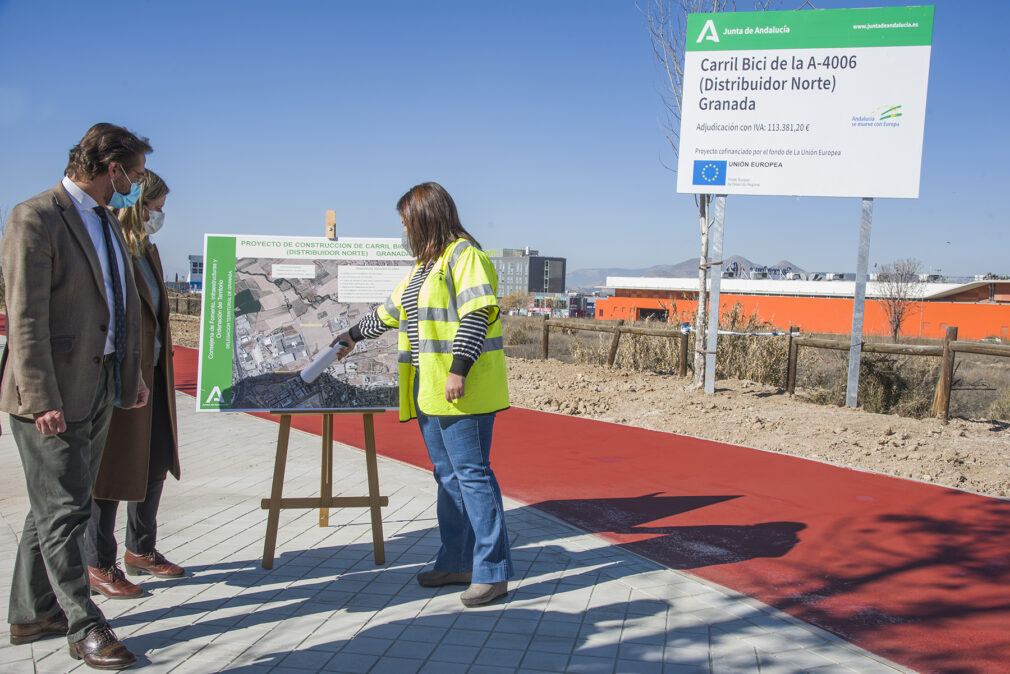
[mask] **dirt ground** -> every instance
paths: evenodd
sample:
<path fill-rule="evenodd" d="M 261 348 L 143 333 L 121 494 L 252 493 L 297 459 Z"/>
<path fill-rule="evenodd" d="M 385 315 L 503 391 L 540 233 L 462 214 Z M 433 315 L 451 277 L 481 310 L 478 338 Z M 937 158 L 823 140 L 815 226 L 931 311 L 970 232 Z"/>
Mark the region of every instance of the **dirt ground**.
<path fill-rule="evenodd" d="M 777 388 L 742 380 L 719 380 L 715 395 L 685 389 L 686 380 L 667 375 L 549 361 L 508 358 L 510 397 L 515 406 L 588 418 L 753 447 L 1005 498 L 1010 497 L 1010 424 L 980 420 L 952 419 L 946 426 L 934 419 L 922 420 L 821 405 L 807 401 L 801 388 L 792 398 Z M 172 315 L 173 341 L 182 346 L 198 347 L 199 316 Z"/>
<path fill-rule="evenodd" d="M 170 319 L 173 343 L 182 346 L 193 348 L 199 348 L 199 336 L 200 316 L 177 314 L 171 314 Z"/>

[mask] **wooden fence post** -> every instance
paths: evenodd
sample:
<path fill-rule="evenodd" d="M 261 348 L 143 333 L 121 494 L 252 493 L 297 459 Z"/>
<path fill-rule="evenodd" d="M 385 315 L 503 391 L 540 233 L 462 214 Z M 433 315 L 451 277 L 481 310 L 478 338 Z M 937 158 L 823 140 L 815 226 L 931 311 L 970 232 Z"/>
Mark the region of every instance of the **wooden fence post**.
<path fill-rule="evenodd" d="M 790 340 L 787 368 L 787 393 L 791 395 L 795 394 L 795 383 L 797 371 L 799 344 L 793 340 L 792 334 L 790 334 L 789 342 Z"/>
<path fill-rule="evenodd" d="M 616 324 L 613 338 L 609 350 L 607 363 L 608 367 L 612 367 L 615 361 L 621 333 L 621 327 L 624 323 L 624 319 L 618 319 Z"/>
<path fill-rule="evenodd" d="M 798 328 L 794 326 L 790 326 L 787 341 L 787 360 L 785 376 L 785 380 L 787 391 L 790 387 L 790 381 L 794 382 L 795 378 L 794 373 L 796 364 L 793 357 L 793 339 L 796 332 L 798 332 Z"/>
<path fill-rule="evenodd" d="M 168 297 L 168 302 L 170 313 L 189 315 L 200 315 L 201 311 L 201 307 L 202 297 L 195 297 L 188 295 L 177 295 Z"/>
<path fill-rule="evenodd" d="M 548 321 L 550 317 L 548 313 L 543 316 L 542 327 L 542 360 L 546 360 L 548 358 L 549 346 L 549 326 Z"/>
<path fill-rule="evenodd" d="M 680 336 L 678 372 L 678 377 L 687 377 L 687 366 L 689 334 L 681 332 Z"/>
<path fill-rule="evenodd" d="M 938 379 L 932 412 L 932 416 L 939 416 L 943 424 L 948 423 L 948 418 L 955 357 L 951 343 L 957 339 L 958 328 L 954 326 L 948 326 L 944 340 L 943 351 L 940 374 Z"/>

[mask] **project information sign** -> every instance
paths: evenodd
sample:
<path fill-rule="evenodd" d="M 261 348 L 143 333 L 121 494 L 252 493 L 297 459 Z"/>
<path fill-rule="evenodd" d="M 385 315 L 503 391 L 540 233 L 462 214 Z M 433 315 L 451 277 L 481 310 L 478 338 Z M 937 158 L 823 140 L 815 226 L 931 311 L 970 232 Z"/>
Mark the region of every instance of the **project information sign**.
<path fill-rule="evenodd" d="M 397 330 L 389 330 L 378 339 L 361 341 L 349 356 L 326 367 L 322 374 L 307 383 L 301 375 L 305 368 L 328 349 L 331 341 L 384 301 L 407 274 L 414 262 L 396 238 L 328 238 L 206 235 L 204 253 L 204 292 L 200 340 L 197 411 L 242 411 L 398 408 Z"/>
<path fill-rule="evenodd" d="M 681 193 L 918 198 L 933 18 L 933 6 L 892 8 L 693 14 L 688 17 L 684 70 L 677 189 Z"/>

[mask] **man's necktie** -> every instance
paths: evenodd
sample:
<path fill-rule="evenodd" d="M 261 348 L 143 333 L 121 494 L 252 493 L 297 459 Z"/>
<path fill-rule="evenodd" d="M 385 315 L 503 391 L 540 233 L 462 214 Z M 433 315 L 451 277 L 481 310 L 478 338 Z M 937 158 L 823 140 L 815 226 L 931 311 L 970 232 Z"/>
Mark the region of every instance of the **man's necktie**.
<path fill-rule="evenodd" d="M 119 272 L 119 261 L 113 241 L 111 226 L 105 208 L 97 205 L 93 210 L 97 213 L 101 221 L 104 241 L 107 253 L 109 269 L 112 280 L 113 300 L 115 327 L 114 339 L 115 351 L 115 358 L 117 363 L 121 362 L 125 354 L 127 335 L 125 309 L 124 293 Z"/>

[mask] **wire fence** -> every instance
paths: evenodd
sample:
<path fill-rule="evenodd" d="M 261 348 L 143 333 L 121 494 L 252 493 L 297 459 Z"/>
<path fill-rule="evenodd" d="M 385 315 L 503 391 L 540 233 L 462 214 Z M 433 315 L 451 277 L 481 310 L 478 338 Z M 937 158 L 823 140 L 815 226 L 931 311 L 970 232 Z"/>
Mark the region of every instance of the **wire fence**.
<path fill-rule="evenodd" d="M 938 416 L 945 424 L 948 418 L 955 363 L 957 354 L 971 354 L 1002 357 L 1010 357 L 1010 346 L 985 340 L 980 342 L 957 340 L 957 327 L 948 327 L 943 344 L 932 345 L 862 342 L 860 348 L 862 353 L 940 357 L 941 363 L 930 416 Z M 612 334 L 606 361 L 607 367 L 613 367 L 622 335 L 665 337 L 679 342 L 678 376 L 686 378 L 688 370 L 689 338 L 695 331 L 687 322 L 676 327 L 645 327 L 625 325 L 623 320 L 609 321 L 577 319 L 554 319 L 544 316 L 542 323 L 541 359 L 548 359 L 551 330 L 588 331 Z M 796 327 L 787 331 L 743 331 L 719 330 L 719 335 L 750 337 L 785 337 L 787 341 L 787 353 L 785 377 L 786 389 L 789 394 L 795 393 L 798 360 L 800 348 L 808 348 L 848 351 L 852 348 L 848 339 L 827 338 L 804 335 Z"/>

